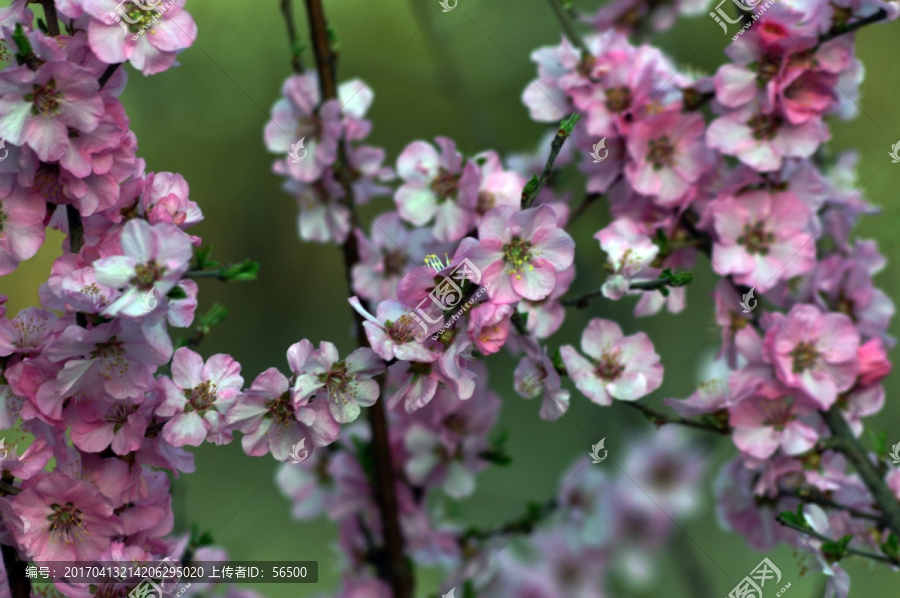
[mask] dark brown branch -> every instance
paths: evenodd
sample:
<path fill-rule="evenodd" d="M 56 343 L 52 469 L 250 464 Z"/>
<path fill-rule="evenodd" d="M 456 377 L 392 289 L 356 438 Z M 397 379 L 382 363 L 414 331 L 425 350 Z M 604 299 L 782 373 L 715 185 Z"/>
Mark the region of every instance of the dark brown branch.
<path fill-rule="evenodd" d="M 55 37 L 60 35 L 59 21 L 57 11 L 55 5 L 54 0 L 41 0 L 41 2 L 47 22 L 48 32 L 50 36 Z"/>
<path fill-rule="evenodd" d="M 98 80 L 101 89 L 106 85 L 112 76 L 121 64 L 122 63 L 117 63 L 108 65 Z"/>
<path fill-rule="evenodd" d="M 382 523 L 383 547 L 375 562 L 379 577 L 391 586 L 394 598 L 413 598 L 414 579 L 405 555 L 404 540 L 400 526 L 398 502 L 396 494 L 396 473 L 390 449 L 385 399 L 383 395 L 367 412 L 372 435 L 373 469 L 372 484 Z M 306 0 L 306 5 L 322 100 L 337 99 L 336 69 L 337 57 L 331 46 L 327 22 L 321 0 Z M 359 253 L 355 233 L 357 222 L 351 176 L 347 164 L 345 145 L 340 143 L 338 161 L 335 167 L 335 175 L 344 192 L 343 201 L 350 212 L 350 231 L 342 248 L 348 288 L 352 294 L 351 268 L 359 262 Z M 354 312 L 358 342 L 361 347 L 370 346 L 362 325 L 362 318 Z M 384 376 L 377 378 L 380 388 L 384 389 Z"/>
<path fill-rule="evenodd" d="M 7 545 L 0 545 L 0 552 L 2 555 L 4 565 L 12 598 L 29 598 L 31 594 L 31 585 L 30 580 L 27 576 L 25 571 L 26 563 L 21 560 L 18 555 L 15 547 Z M 5 495 L 17 494 L 22 491 L 12 485 L 14 478 L 9 475 L 4 475 L 0 480 L 0 491 Z"/>
<path fill-rule="evenodd" d="M 824 43 L 840 36 L 857 30 L 863 27 L 883 20 L 887 17 L 887 12 L 883 9 L 881 9 L 868 17 L 859 20 L 852 23 L 834 27 L 819 38 L 819 44 Z"/>
<path fill-rule="evenodd" d="M 822 417 L 834 438 L 833 448 L 843 454 L 851 462 L 869 490 L 875 503 L 881 511 L 885 525 L 900 537 L 900 503 L 870 460 L 866 450 L 855 436 L 838 408 L 827 411 L 821 412 Z"/>
<path fill-rule="evenodd" d="M 724 435 L 731 434 L 731 428 L 726 424 L 719 425 L 690 419 L 675 415 L 669 415 L 655 410 L 637 402 L 629 401 L 616 401 L 616 403 L 626 405 L 639 411 L 658 427 L 667 424 L 675 424 Z"/>
<path fill-rule="evenodd" d="M 293 71 L 297 74 L 303 73 L 304 69 L 301 57 L 301 49 L 298 35 L 295 24 L 292 0 L 281 0 L 281 9 L 286 23 L 291 54 L 291 62 Z"/>

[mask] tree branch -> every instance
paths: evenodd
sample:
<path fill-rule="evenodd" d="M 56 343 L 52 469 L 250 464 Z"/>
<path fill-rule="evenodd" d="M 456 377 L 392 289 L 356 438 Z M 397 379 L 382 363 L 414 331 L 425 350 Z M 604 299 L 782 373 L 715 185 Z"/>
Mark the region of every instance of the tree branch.
<path fill-rule="evenodd" d="M 791 490 L 780 488 L 776 498 L 784 497 L 795 498 L 807 503 L 813 503 L 828 508 L 845 511 L 850 515 L 857 518 L 873 521 L 884 527 L 884 519 L 883 515 L 864 511 L 851 507 L 842 504 L 829 498 L 819 490 L 812 486 L 805 486 L 795 490 Z"/>
<path fill-rule="evenodd" d="M 526 513 L 511 521 L 488 529 L 469 528 L 459 538 L 459 543 L 465 545 L 471 540 L 486 540 L 494 537 L 515 534 L 530 534 L 538 524 L 559 507 L 557 500 L 553 499 L 543 504 L 530 504 Z"/>
<path fill-rule="evenodd" d="M 291 53 L 291 62 L 293 71 L 297 74 L 303 73 L 304 69 L 301 57 L 301 48 L 295 24 L 295 20 L 293 10 L 292 0 L 281 0 L 280 6 L 286 23 Z"/>
<path fill-rule="evenodd" d="M 563 29 L 565 35 L 571 44 L 581 50 L 583 56 L 590 55 L 589 49 L 583 38 L 576 28 L 574 23 L 568 11 L 562 4 L 562 0 L 548 0 L 549 3 L 556 17 Z"/>
<path fill-rule="evenodd" d="M 552 175 L 554 164 L 565 142 L 571 134 L 580 116 L 576 113 L 562 120 L 551 145 L 551 151 L 540 177 L 535 176 L 527 183 L 522 192 L 521 209 L 528 209 L 533 203 L 545 184 Z"/>
<path fill-rule="evenodd" d="M 54 0 L 41 0 L 41 2 L 47 21 L 48 32 L 50 36 L 55 37 L 61 34 L 60 32 L 58 16 Z"/>
<path fill-rule="evenodd" d="M 784 519 L 778 514 L 776 521 L 784 526 L 824 542 L 836 543 L 836 540 L 803 526 Z M 847 546 L 845 549 L 847 553 L 869 559 L 890 564 L 895 566 L 900 565 L 900 561 L 891 558 L 887 556 L 862 550 Z"/>
<path fill-rule="evenodd" d="M 676 287 L 685 286 L 692 281 L 692 272 L 672 272 L 667 269 L 666 274 L 657 279 L 646 281 L 638 281 L 630 283 L 629 290 L 660 290 L 666 296 L 668 292 L 668 287 Z M 602 289 L 598 289 L 576 297 L 560 301 L 562 306 L 574 306 L 580 308 L 586 308 L 589 300 L 597 297 L 602 296 Z"/>
<path fill-rule="evenodd" d="M 117 63 L 108 65 L 98 80 L 101 89 L 107 84 L 109 80 L 121 64 L 122 63 Z"/>
<path fill-rule="evenodd" d="M 639 411 L 658 427 L 667 424 L 675 424 L 724 435 L 731 434 L 731 427 L 727 424 L 716 424 L 693 420 L 679 416 L 665 414 L 637 402 L 627 401 L 616 401 L 616 403 L 626 405 Z"/>
<path fill-rule="evenodd" d="M 834 449 L 846 456 L 848 460 L 852 463 L 870 492 L 875 503 L 882 512 L 884 522 L 896 535 L 900 536 L 900 503 L 871 462 L 866 451 L 854 434 L 838 409 L 832 409 L 820 413 L 835 440 L 833 444 Z"/>
<path fill-rule="evenodd" d="M 883 20 L 887 17 L 887 13 L 885 9 L 880 9 L 876 12 L 869 16 L 849 24 L 834 27 L 819 38 L 819 45 L 840 36 L 857 30 L 863 27 Z"/>
<path fill-rule="evenodd" d="M 372 435 L 373 467 L 372 484 L 382 523 L 382 535 L 384 544 L 376 564 L 379 576 L 391 586 L 394 598 L 413 598 L 414 579 L 405 555 L 404 540 L 400 526 L 398 503 L 396 493 L 396 474 L 390 448 L 385 399 L 382 395 L 367 412 Z M 310 32 L 318 72 L 321 95 L 323 101 L 337 98 L 336 69 L 337 57 L 332 48 L 327 22 L 321 0 L 306 0 Z M 352 294 L 352 267 L 359 262 L 359 251 L 354 231 L 357 227 L 351 175 L 346 157 L 345 145 L 342 141 L 339 146 L 338 162 L 335 166 L 335 175 L 344 192 L 344 202 L 350 213 L 350 231 L 342 248 L 348 288 Z M 362 318 L 354 312 L 358 342 L 361 347 L 370 346 L 362 324 Z M 384 376 L 376 378 L 380 388 L 384 390 Z"/>

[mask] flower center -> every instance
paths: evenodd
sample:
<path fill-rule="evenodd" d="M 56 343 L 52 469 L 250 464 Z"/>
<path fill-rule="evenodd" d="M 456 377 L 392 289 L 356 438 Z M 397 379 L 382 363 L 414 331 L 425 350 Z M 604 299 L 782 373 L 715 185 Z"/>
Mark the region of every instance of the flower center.
<path fill-rule="evenodd" d="M 433 192 L 437 195 L 439 199 L 447 199 L 455 197 L 458 191 L 458 185 L 460 178 L 460 174 L 452 174 L 441 168 L 438 174 L 432 182 L 430 187 Z"/>
<path fill-rule="evenodd" d="M 774 400 L 764 400 L 761 404 L 761 408 L 765 414 L 764 425 L 770 426 L 779 431 L 783 431 L 786 425 L 794 419 L 791 409 L 793 401 L 792 397 L 784 397 Z"/>
<path fill-rule="evenodd" d="M 673 162 L 675 153 L 675 148 L 666 135 L 649 141 L 649 151 L 647 155 L 647 160 L 653 165 L 655 170 L 659 170 L 665 166 L 671 166 Z"/>
<path fill-rule="evenodd" d="M 320 381 L 324 382 L 329 399 L 337 403 L 348 403 L 348 397 L 355 395 L 354 385 L 355 376 L 347 373 L 347 367 L 345 361 L 341 361 L 334 364 L 328 373 L 320 375 Z"/>
<path fill-rule="evenodd" d="M 486 191 L 482 191 L 478 194 L 476 210 L 479 215 L 483 215 L 496 205 L 496 198 L 494 194 Z"/>
<path fill-rule="evenodd" d="M 402 250 L 399 249 L 387 252 L 384 256 L 385 277 L 395 276 L 399 276 L 402 272 L 407 260 L 406 254 Z"/>
<path fill-rule="evenodd" d="M 72 502 L 67 502 L 64 506 L 54 502 L 51 506 L 53 513 L 46 517 L 50 523 L 49 530 L 51 538 L 55 536 L 69 546 L 80 537 L 83 526 L 83 514 L 81 510 L 75 508 Z"/>
<path fill-rule="evenodd" d="M 606 107 L 613 112 L 620 113 L 628 109 L 632 103 L 632 95 L 630 89 L 624 86 L 618 86 L 606 90 L 606 98 L 607 96 Z"/>
<path fill-rule="evenodd" d="M 131 405 L 130 402 L 116 402 L 103 419 L 106 421 L 114 423 L 114 431 L 116 432 L 126 423 L 129 416 L 137 410 L 137 406 Z"/>
<path fill-rule="evenodd" d="M 744 225 L 743 234 L 737 238 L 737 243 L 745 246 L 748 253 L 755 254 L 766 255 L 770 247 L 775 240 L 774 234 L 765 230 L 765 222 L 757 222 L 752 225 Z"/>
<path fill-rule="evenodd" d="M 151 290 L 155 281 L 159 280 L 165 270 L 164 266 L 159 266 L 154 259 L 142 264 L 135 265 L 135 276 L 130 279 L 130 283 L 142 290 Z"/>
<path fill-rule="evenodd" d="M 790 354 L 793 360 L 792 364 L 793 372 L 798 374 L 810 368 L 815 364 L 815 360 L 819 357 L 819 353 L 812 342 L 804 341 L 800 341 Z"/>
<path fill-rule="evenodd" d="M 114 336 L 106 342 L 96 344 L 94 350 L 91 354 L 91 358 L 111 361 L 115 364 L 119 362 L 123 356 L 124 352 L 122 348 L 122 343 Z M 127 369 L 127 362 L 125 366 Z M 121 361 L 125 361 L 123 358 Z"/>
<path fill-rule="evenodd" d="M 32 102 L 32 113 L 35 115 L 49 115 L 54 116 L 59 113 L 59 98 L 63 95 L 55 90 L 55 80 L 51 78 L 43 87 L 34 83 L 32 93 L 23 96 L 25 100 Z"/>
<path fill-rule="evenodd" d="M 783 121 L 781 117 L 771 115 L 767 115 L 759 113 L 752 117 L 747 123 L 753 133 L 754 138 L 758 140 L 768 140 L 774 138 Z"/>
<path fill-rule="evenodd" d="M 190 392 L 189 403 L 186 407 L 186 411 L 190 411 L 195 410 L 202 415 L 212 406 L 216 399 L 217 385 L 208 380 L 205 380 L 193 388 Z"/>
<path fill-rule="evenodd" d="M 504 257 L 507 273 L 515 273 L 517 279 L 521 279 L 521 273 L 524 269 L 524 265 L 532 258 L 531 252 L 532 244 L 517 237 L 515 237 L 503 246 Z M 533 265 L 528 264 L 529 270 L 534 270 Z"/>
<path fill-rule="evenodd" d="M 759 60 L 757 67 L 757 83 L 759 87 L 763 87 L 779 73 L 781 65 L 781 58 L 777 56 L 765 55 Z"/>
<path fill-rule="evenodd" d="M 296 136 L 298 139 L 306 137 L 320 138 L 322 133 L 322 124 L 318 115 L 314 114 L 313 115 L 305 116 L 299 119 L 296 131 Z"/>
<path fill-rule="evenodd" d="M 595 372 L 597 376 L 607 381 L 615 381 L 624 371 L 624 364 L 621 363 L 620 354 L 620 349 L 614 351 L 604 350 L 600 360 L 596 361 Z"/>
<path fill-rule="evenodd" d="M 48 202 L 59 204 L 63 202 L 64 196 L 62 186 L 59 181 L 60 173 L 60 168 L 58 164 L 51 164 L 41 163 L 35 174 L 34 181 L 34 185 Z"/>
<path fill-rule="evenodd" d="M 295 420 L 293 409 L 291 405 L 289 392 L 285 392 L 277 399 L 267 402 L 266 407 L 269 409 L 265 416 L 273 420 L 280 427 L 285 427 Z"/>
<path fill-rule="evenodd" d="M 413 328 L 418 325 L 410 314 L 403 314 L 397 321 L 392 323 L 388 321 L 385 325 L 387 329 L 389 337 L 395 342 L 399 344 L 405 343 L 415 338 Z"/>

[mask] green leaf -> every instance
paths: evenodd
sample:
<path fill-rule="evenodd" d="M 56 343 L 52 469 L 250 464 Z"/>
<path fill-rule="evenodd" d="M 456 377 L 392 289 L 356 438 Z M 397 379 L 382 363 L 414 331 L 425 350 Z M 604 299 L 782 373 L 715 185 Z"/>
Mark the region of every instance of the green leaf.
<path fill-rule="evenodd" d="M 559 126 L 559 133 L 565 136 L 569 136 L 573 131 L 576 124 L 580 119 L 580 116 L 577 112 L 567 117 L 562 120 Z"/>
<path fill-rule="evenodd" d="M 666 268 L 661 274 L 661 277 L 665 279 L 670 286 L 677 287 L 685 286 L 689 284 L 693 281 L 693 275 L 691 271 L 673 272 L 670 268 Z"/>
<path fill-rule="evenodd" d="M 462 598 L 478 598 L 475 592 L 474 583 L 470 580 L 465 580 L 463 587 L 463 594 Z"/>
<path fill-rule="evenodd" d="M 802 515 L 789 511 L 785 511 L 780 513 L 776 518 L 785 522 L 790 523 L 794 525 L 799 526 L 805 529 L 809 529 L 809 526 L 805 519 Z"/>
<path fill-rule="evenodd" d="M 201 247 L 194 250 L 193 263 L 192 269 L 199 270 L 213 269 L 218 267 L 220 265 L 216 261 L 209 259 L 213 248 L 209 245 Z"/>
<path fill-rule="evenodd" d="M 531 196 L 532 194 L 536 192 L 539 186 L 539 179 L 535 174 L 528 182 L 523 189 L 522 196 L 524 198 Z"/>
<path fill-rule="evenodd" d="M 566 370 L 565 364 L 562 358 L 560 349 L 558 346 L 553 352 L 550 356 L 551 361 L 554 367 L 559 373 L 564 374 Z"/>
<path fill-rule="evenodd" d="M 34 57 L 33 50 L 29 40 L 25 33 L 21 23 L 17 23 L 13 35 L 13 39 L 18 49 L 15 55 L 16 60 L 18 64 L 28 64 Z"/>
<path fill-rule="evenodd" d="M 228 282 L 237 281 L 243 281 L 256 280 L 256 275 L 260 267 L 259 263 L 248 259 L 229 267 L 223 268 L 221 275 L 224 280 Z"/>
<path fill-rule="evenodd" d="M 877 434 L 871 430 L 869 430 L 870 439 L 873 445 L 876 454 L 881 457 L 886 457 L 888 454 L 888 431 L 883 431 Z"/>
<path fill-rule="evenodd" d="M 210 329 L 221 323 L 228 316 L 228 310 L 222 305 L 218 303 L 214 303 L 205 315 L 201 316 L 199 326 L 206 329 Z"/>
<path fill-rule="evenodd" d="M 835 542 L 825 542 L 822 544 L 821 551 L 823 555 L 830 562 L 836 562 L 841 560 L 847 556 L 847 547 L 854 536 L 848 534 L 844 536 L 839 540 Z"/>
<path fill-rule="evenodd" d="M 897 535 L 893 533 L 891 533 L 887 541 L 880 545 L 882 552 L 887 556 L 895 560 L 900 559 L 900 542 Z"/>
<path fill-rule="evenodd" d="M 182 286 L 176 286 L 165 296 L 169 299 L 176 300 L 184 299 L 188 297 L 187 293 Z"/>

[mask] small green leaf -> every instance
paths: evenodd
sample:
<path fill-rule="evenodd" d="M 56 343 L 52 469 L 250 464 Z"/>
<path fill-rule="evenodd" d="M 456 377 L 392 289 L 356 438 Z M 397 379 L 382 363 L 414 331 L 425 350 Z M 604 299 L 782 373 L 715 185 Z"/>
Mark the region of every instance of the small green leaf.
<path fill-rule="evenodd" d="M 677 287 L 685 286 L 689 284 L 693 281 L 693 275 L 691 271 L 673 272 L 670 268 L 666 268 L 661 274 L 661 277 L 665 279 L 670 286 Z"/>
<path fill-rule="evenodd" d="M 825 542 L 822 544 L 821 551 L 823 555 L 830 562 L 837 562 L 848 556 L 847 547 L 854 536 L 848 534 L 844 536 L 836 542 Z"/>
<path fill-rule="evenodd" d="M 880 545 L 882 552 L 887 556 L 895 560 L 900 559 L 900 542 L 897 535 L 893 533 L 891 533 L 887 541 Z"/>
<path fill-rule="evenodd" d="M 237 281 L 243 281 L 256 280 L 256 275 L 260 267 L 259 263 L 248 259 L 229 267 L 223 268 L 221 275 L 224 280 L 228 282 Z"/>
<path fill-rule="evenodd" d="M 212 247 L 208 245 L 195 249 L 194 253 L 192 270 L 200 270 L 213 269 L 219 266 L 218 262 L 210 259 L 210 257 L 212 251 Z"/>
<path fill-rule="evenodd" d="M 555 369 L 560 373 L 566 373 L 566 367 L 564 362 L 562 358 L 560 348 L 556 348 L 550 356 L 551 361 Z"/>
<path fill-rule="evenodd" d="M 188 297 L 187 293 L 182 286 L 176 286 L 165 296 L 169 299 L 176 300 L 184 299 Z"/>
<path fill-rule="evenodd" d="M 33 50 L 29 40 L 22 27 L 21 23 L 17 23 L 13 35 L 13 40 L 16 44 L 18 50 L 15 55 L 16 60 L 18 64 L 28 64 L 34 57 Z"/>
<path fill-rule="evenodd" d="M 804 517 L 793 512 L 785 511 L 780 513 L 776 518 L 780 520 L 803 528 L 808 529 L 809 527 Z"/>
<path fill-rule="evenodd" d="M 524 199 L 536 192 L 539 186 L 539 179 L 535 174 L 528 182 L 523 189 L 522 196 Z"/>
<path fill-rule="evenodd" d="M 222 305 L 218 303 L 214 303 L 205 315 L 201 316 L 199 326 L 200 328 L 210 329 L 221 323 L 228 316 L 228 310 Z"/>
<path fill-rule="evenodd" d="M 871 430 L 869 430 L 870 439 L 873 445 L 876 454 L 882 458 L 888 456 L 888 431 L 883 431 L 877 434 Z"/>
<path fill-rule="evenodd" d="M 577 112 L 567 117 L 562 120 L 559 127 L 559 133 L 565 136 L 569 136 L 573 131 L 576 124 L 580 119 L 580 116 Z"/>

